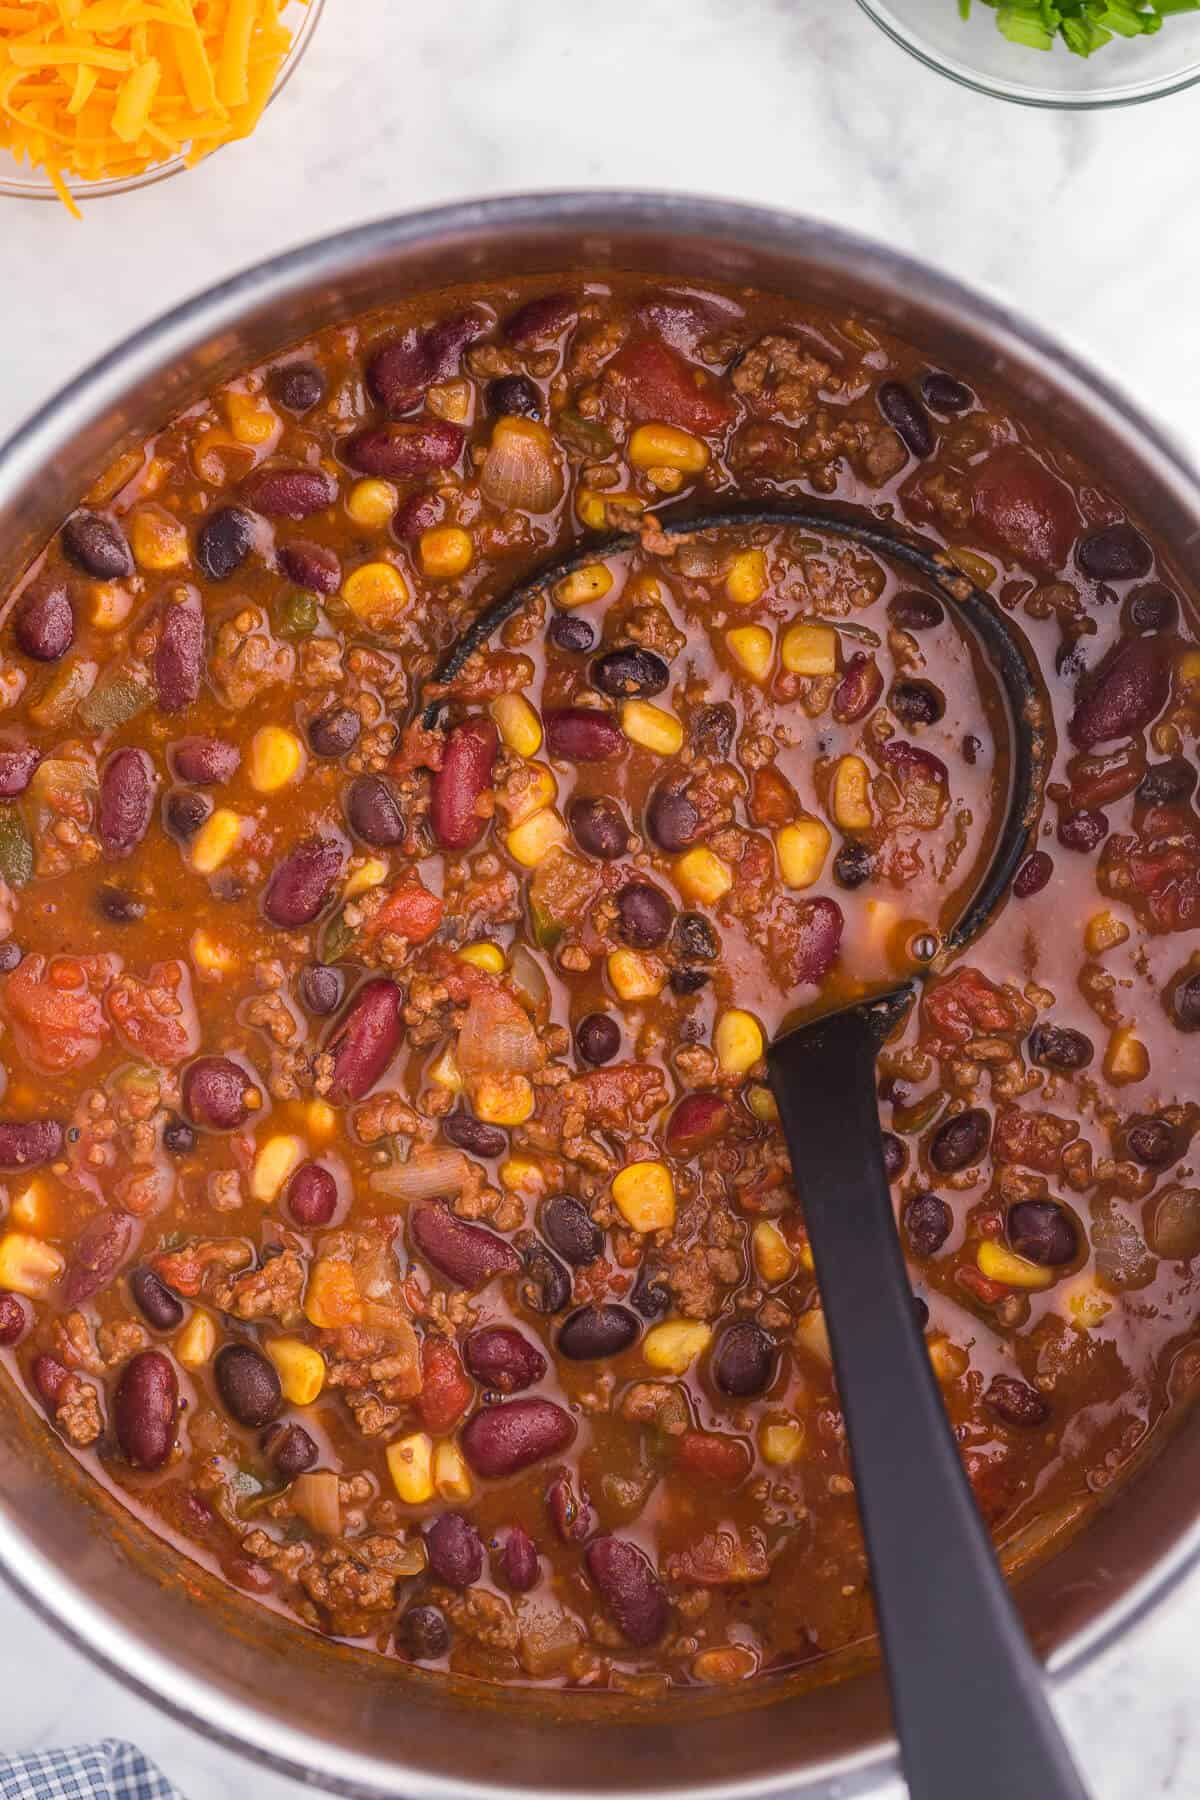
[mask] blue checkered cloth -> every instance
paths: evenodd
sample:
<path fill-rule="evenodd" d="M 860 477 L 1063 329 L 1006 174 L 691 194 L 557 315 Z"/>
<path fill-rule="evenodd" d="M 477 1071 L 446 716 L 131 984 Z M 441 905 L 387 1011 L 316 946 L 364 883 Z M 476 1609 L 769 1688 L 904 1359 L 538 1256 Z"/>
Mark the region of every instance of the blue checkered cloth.
<path fill-rule="evenodd" d="M 31 1753 L 20 1757 L 0 1758 L 0 1800 L 183 1800 L 176 1787 L 132 1744 L 116 1739 L 107 1739 L 95 1744 Z"/>

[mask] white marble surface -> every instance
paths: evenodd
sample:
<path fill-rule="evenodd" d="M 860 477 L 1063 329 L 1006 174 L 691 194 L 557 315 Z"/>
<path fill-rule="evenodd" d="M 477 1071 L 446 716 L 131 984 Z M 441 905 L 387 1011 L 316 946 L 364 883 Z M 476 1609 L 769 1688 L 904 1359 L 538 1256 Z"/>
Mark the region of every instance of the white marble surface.
<path fill-rule="evenodd" d="M 306 64 L 254 138 L 184 178 L 100 205 L 77 227 L 51 206 L 0 200 L 0 315 L 9 347 L 0 378 L 0 436 L 72 371 L 171 302 L 271 251 L 381 213 L 484 192 L 563 186 L 660 186 L 717 193 L 809 211 L 885 238 L 1019 304 L 1091 356 L 1200 451 L 1200 367 L 1194 325 L 1200 254 L 1194 219 L 1197 97 L 1186 95 L 1113 116 L 1066 117 L 1023 112 L 957 90 L 892 47 L 848 0 L 542 0 L 455 0 L 425 8 L 398 0 L 332 0 Z M 1200 1733 L 1194 1705 L 1200 1576 L 1074 1686 L 1062 1711 L 1098 1800 L 1200 1796 Z M 0 1592 L 0 1752 L 117 1732 L 139 1741 L 193 1800 L 282 1800 L 303 1790 L 266 1776 L 178 1726 L 95 1671 Z"/>

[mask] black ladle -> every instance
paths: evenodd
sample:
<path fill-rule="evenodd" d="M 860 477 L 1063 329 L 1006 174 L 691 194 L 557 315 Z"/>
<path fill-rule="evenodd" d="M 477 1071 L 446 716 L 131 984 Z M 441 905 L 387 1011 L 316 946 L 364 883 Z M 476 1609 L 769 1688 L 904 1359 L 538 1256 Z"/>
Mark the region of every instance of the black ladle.
<path fill-rule="evenodd" d="M 876 1099 L 875 1061 L 879 1047 L 910 1005 L 916 984 L 911 980 L 790 1030 L 769 1046 L 767 1060 L 811 1243 L 846 1423 L 904 1772 L 914 1800 L 1088 1800 L 1048 1702 L 1039 1666 L 1011 1600 L 961 1463 L 915 1311 L 886 1175 Z M 936 548 L 842 514 L 778 505 L 655 521 L 663 535 L 680 538 L 733 527 L 774 526 L 843 538 L 916 570 L 948 594 L 998 678 L 1008 711 L 1010 792 L 994 854 L 959 920 L 943 938 L 931 970 L 978 935 L 1007 893 L 1039 816 L 1048 760 L 1045 707 L 1035 664 L 1023 640 L 994 605 Z M 502 624 L 576 568 L 638 547 L 638 533 L 592 536 L 487 607 L 441 658 L 432 680 L 446 685 Z M 436 698 L 422 714 L 428 728 L 437 725 L 442 703 Z"/>

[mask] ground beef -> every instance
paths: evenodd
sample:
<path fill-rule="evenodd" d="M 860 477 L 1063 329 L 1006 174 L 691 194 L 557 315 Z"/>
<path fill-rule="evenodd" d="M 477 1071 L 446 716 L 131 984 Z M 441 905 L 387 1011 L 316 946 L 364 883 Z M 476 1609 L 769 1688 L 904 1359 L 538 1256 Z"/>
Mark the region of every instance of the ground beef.
<path fill-rule="evenodd" d="M 300 1303 L 306 1280 L 307 1266 L 303 1257 L 295 1250 L 287 1250 L 270 1258 L 259 1269 L 213 1284 L 210 1296 L 215 1306 L 239 1319 L 254 1321 L 271 1318 L 286 1326 L 296 1325 L 302 1317 Z"/>

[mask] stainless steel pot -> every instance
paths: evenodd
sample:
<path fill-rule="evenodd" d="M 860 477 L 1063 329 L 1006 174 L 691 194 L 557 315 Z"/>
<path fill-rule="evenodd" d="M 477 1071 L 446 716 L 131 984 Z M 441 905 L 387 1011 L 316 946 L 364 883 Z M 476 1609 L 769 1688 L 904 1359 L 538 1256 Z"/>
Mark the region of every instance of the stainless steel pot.
<path fill-rule="evenodd" d="M 501 1800 L 502 1796 L 688 1795 L 693 1800 L 869 1789 L 893 1760 L 882 1681 L 874 1670 L 807 1691 L 691 1700 L 639 1718 L 615 1717 L 605 1696 L 579 1696 L 560 1708 L 516 1691 L 469 1701 L 433 1679 L 321 1643 L 233 1595 L 95 1501 L 94 1491 L 23 1408 L 0 1403 L 0 1570 L 32 1606 L 98 1662 L 190 1724 L 270 1765 L 352 1795 L 406 1794 L 412 1800 Z M 11 580 L 110 456 L 249 363 L 328 323 L 417 290 L 508 273 L 611 268 L 745 284 L 857 308 L 882 318 L 951 369 L 1001 384 L 1018 410 L 1055 432 L 1182 557 L 1200 533 L 1200 484 L 1180 454 L 1129 400 L 1022 319 L 909 259 L 820 223 L 720 202 L 656 194 L 540 195 L 455 206 L 372 224 L 285 255 L 217 287 L 140 332 L 64 390 L 0 450 L 0 584 Z M 1093 1525 L 1022 1583 L 1020 1602 L 1055 1682 L 1065 1681 L 1177 1581 L 1200 1551 L 1200 1418 L 1192 1417 Z"/>

